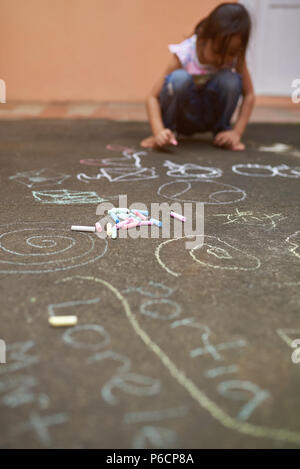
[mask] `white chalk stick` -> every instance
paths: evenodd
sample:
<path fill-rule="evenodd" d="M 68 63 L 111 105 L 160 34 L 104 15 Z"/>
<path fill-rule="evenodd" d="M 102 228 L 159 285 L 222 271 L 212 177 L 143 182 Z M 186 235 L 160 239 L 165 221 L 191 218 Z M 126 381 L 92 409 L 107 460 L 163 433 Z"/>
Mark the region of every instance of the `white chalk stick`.
<path fill-rule="evenodd" d="M 95 226 L 79 226 L 73 225 L 71 228 L 71 230 L 76 231 L 93 232 L 95 232 Z"/>
<path fill-rule="evenodd" d="M 77 316 L 73 316 L 71 315 L 69 316 L 53 316 L 49 317 L 48 321 L 51 326 L 56 327 L 67 327 L 76 325 L 78 321 Z"/>

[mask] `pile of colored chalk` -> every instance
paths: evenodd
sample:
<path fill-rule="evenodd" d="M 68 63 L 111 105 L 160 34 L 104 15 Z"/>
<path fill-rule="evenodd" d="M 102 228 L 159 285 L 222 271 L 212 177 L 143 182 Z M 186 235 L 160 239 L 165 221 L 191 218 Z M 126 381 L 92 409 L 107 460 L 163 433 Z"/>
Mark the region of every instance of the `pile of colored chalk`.
<path fill-rule="evenodd" d="M 159 220 L 157 220 L 151 217 L 149 219 L 149 212 L 145 210 L 130 209 L 121 207 L 117 208 L 115 207 L 107 211 L 109 215 L 115 223 L 114 225 L 109 222 L 106 225 L 106 232 L 109 237 L 113 239 L 117 239 L 117 234 L 119 229 L 123 229 L 123 230 L 137 227 L 138 226 L 144 226 L 155 225 L 161 228 L 162 224 Z M 70 228 L 75 231 L 98 232 L 102 232 L 102 227 L 99 221 L 95 226 L 78 226 L 74 225 Z M 185 217 L 175 212 L 171 211 L 170 216 L 183 222 L 187 221 Z"/>
<path fill-rule="evenodd" d="M 108 210 L 109 215 L 114 221 L 116 224 L 112 226 L 109 222 L 106 226 L 107 234 L 114 239 L 117 237 L 117 230 L 122 229 L 127 229 L 134 228 L 138 226 L 147 226 L 155 224 L 159 227 L 163 226 L 161 222 L 153 218 L 149 218 L 149 214 L 147 210 L 138 210 L 119 207 Z"/>

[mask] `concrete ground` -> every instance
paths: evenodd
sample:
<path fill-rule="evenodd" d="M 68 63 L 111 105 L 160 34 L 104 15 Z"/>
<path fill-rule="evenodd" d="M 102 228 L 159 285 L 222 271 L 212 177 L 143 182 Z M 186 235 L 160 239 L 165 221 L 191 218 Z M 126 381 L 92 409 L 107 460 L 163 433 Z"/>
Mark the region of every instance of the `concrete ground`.
<path fill-rule="evenodd" d="M 148 124 L 141 122 L 119 122 L 95 119 L 21 119 L 0 122 L 1 200 L 0 268 L 1 304 L 1 323 L 0 338 L 6 342 L 6 364 L 0 364 L 0 448 L 298 448 L 300 444 L 299 359 L 291 345 L 294 339 L 299 339 L 300 230 L 299 225 L 300 137 L 299 124 L 251 124 L 245 133 L 246 152 L 240 153 L 222 150 L 212 146 L 208 135 L 179 140 L 179 146 L 163 151 L 140 152 L 139 143 L 149 132 Z M 205 237 L 203 247 L 186 250 L 185 239 L 155 238 L 100 239 L 94 234 L 70 231 L 71 224 L 92 225 L 100 218 L 95 209 L 102 200 L 117 204 L 119 194 L 127 194 L 128 203 L 173 203 L 191 202 L 193 211 L 183 228 L 195 217 L 196 201 L 204 204 Z M 77 314 L 78 326 L 62 329 L 49 327 L 48 316 Z"/>

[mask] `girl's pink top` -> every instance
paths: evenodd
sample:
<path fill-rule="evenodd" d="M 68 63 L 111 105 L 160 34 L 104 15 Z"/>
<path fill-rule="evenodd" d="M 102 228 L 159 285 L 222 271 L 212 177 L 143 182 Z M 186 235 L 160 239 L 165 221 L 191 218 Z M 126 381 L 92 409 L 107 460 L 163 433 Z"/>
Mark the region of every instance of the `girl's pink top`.
<path fill-rule="evenodd" d="M 197 35 L 195 34 L 178 44 L 172 44 L 168 45 L 170 52 L 176 55 L 179 59 L 183 67 L 188 73 L 192 75 L 195 83 L 197 87 L 201 87 L 217 72 L 217 68 L 214 66 L 200 63 L 197 54 L 196 47 Z"/>

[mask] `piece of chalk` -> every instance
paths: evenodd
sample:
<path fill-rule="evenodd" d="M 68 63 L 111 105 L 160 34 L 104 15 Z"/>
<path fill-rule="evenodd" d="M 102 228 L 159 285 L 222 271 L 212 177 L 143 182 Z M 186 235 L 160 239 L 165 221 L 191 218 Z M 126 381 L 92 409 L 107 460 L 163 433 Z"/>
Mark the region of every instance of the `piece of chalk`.
<path fill-rule="evenodd" d="M 124 220 L 125 221 L 119 222 L 119 223 L 115 225 L 117 229 L 122 228 L 122 226 L 129 223 L 134 221 L 133 218 L 128 218 Z"/>
<path fill-rule="evenodd" d="M 163 226 L 162 225 L 162 222 L 159 221 L 153 218 L 150 218 L 150 221 L 154 222 L 152 223 L 159 227 Z"/>
<path fill-rule="evenodd" d="M 118 217 L 120 220 L 124 220 L 129 217 L 129 214 L 124 212 L 125 213 L 118 213 Z"/>
<path fill-rule="evenodd" d="M 117 223 L 119 222 L 119 220 L 117 216 L 114 212 L 112 212 L 109 214 L 112 219 Z"/>
<path fill-rule="evenodd" d="M 107 223 L 106 228 L 107 235 L 110 237 L 112 236 L 112 225 L 111 223 Z"/>
<path fill-rule="evenodd" d="M 153 225 L 153 221 L 149 220 L 143 220 L 139 222 L 139 226 L 142 226 Z"/>
<path fill-rule="evenodd" d="M 112 228 L 111 233 L 111 235 L 112 239 L 116 239 L 117 237 L 117 229 L 115 224 Z"/>
<path fill-rule="evenodd" d="M 73 225 L 72 227 L 71 225 L 71 230 L 76 231 L 95 232 L 96 230 L 95 226 L 79 226 Z"/>
<path fill-rule="evenodd" d="M 50 316 L 48 320 L 49 324 L 54 327 L 65 327 L 74 326 L 76 325 L 78 321 L 77 316 L 73 316 L 71 315 L 69 316 Z"/>
<path fill-rule="evenodd" d="M 96 230 L 96 232 L 100 233 L 101 231 L 102 233 L 102 227 L 100 223 L 98 221 L 95 226 Z"/>
<path fill-rule="evenodd" d="M 138 210 L 138 212 L 146 216 L 150 215 L 148 214 L 150 213 L 146 210 Z"/>
<path fill-rule="evenodd" d="M 186 217 L 182 216 L 183 215 L 178 214 L 175 212 L 171 211 L 170 213 L 170 217 L 171 216 L 183 222 L 187 221 L 186 220 Z"/>
<path fill-rule="evenodd" d="M 128 229 L 133 228 L 137 226 L 139 226 L 139 222 L 134 221 L 134 222 L 129 223 L 122 226 L 122 229 Z"/>
<path fill-rule="evenodd" d="M 172 139 L 171 142 L 171 144 L 176 145 L 178 145 L 178 141 L 177 143 L 176 139 Z"/>
<path fill-rule="evenodd" d="M 118 208 L 117 206 L 116 208 L 110 209 L 108 213 L 113 212 L 123 212 L 128 213 L 129 211 L 129 209 L 128 208 L 120 207 Z"/>
<path fill-rule="evenodd" d="M 141 213 L 137 210 L 135 210 L 133 211 L 136 216 L 145 221 L 146 220 L 146 216 Z"/>

